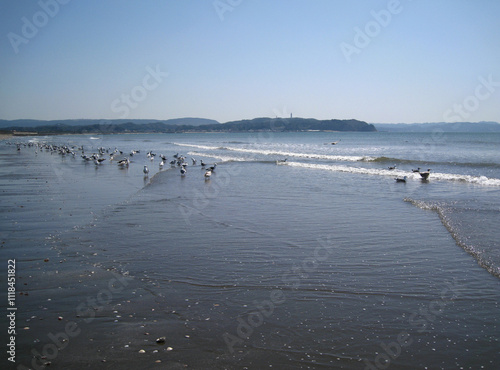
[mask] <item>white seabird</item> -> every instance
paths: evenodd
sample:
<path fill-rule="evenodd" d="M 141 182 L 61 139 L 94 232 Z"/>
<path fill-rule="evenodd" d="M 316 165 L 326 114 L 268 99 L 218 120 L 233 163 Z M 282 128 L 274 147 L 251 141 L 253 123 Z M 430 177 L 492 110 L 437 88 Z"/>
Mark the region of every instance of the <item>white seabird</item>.
<path fill-rule="evenodd" d="M 127 158 L 123 158 L 125 159 L 120 160 L 118 163 L 119 166 L 124 167 L 128 167 L 128 166 L 130 162 L 131 161 Z"/>

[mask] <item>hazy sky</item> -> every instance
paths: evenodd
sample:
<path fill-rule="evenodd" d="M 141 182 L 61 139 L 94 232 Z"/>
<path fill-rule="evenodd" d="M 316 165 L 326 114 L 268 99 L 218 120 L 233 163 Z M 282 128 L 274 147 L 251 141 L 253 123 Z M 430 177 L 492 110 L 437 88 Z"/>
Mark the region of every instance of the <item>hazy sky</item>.
<path fill-rule="evenodd" d="M 500 121 L 500 0 L 359 0 L 152 0 L 148 1 L 116 0 L 0 0 L 0 119 L 148 118 L 163 119 L 186 117 L 200 117 L 226 121 L 259 117 L 289 116 L 318 118 L 359 119 L 371 123 L 459 121 Z"/>

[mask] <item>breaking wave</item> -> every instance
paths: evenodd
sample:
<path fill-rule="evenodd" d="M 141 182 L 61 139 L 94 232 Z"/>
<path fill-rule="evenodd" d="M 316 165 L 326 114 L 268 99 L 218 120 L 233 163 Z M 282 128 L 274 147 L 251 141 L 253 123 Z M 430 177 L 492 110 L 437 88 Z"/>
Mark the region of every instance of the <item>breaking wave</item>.
<path fill-rule="evenodd" d="M 364 161 L 370 161 L 375 158 L 364 156 L 354 156 L 332 155 L 313 153 L 305 153 L 277 150 L 250 149 L 244 148 L 239 148 L 228 146 L 215 146 L 199 145 L 179 143 L 174 143 L 175 145 L 189 147 L 206 150 L 224 150 L 242 153 L 266 155 L 271 155 L 285 157 L 292 157 L 308 159 L 317 159 L 337 161 L 347 161 L 351 162 Z"/>
<path fill-rule="evenodd" d="M 409 179 L 421 180 L 420 174 L 416 173 L 399 170 L 378 169 L 348 166 L 342 165 L 316 164 L 297 162 L 286 162 L 290 166 L 338 172 L 344 172 L 356 174 L 360 174 L 384 176 L 405 176 Z M 493 178 L 489 178 L 485 176 L 478 176 L 432 172 L 430 178 L 431 180 L 451 181 L 490 186 L 500 186 L 500 179 Z"/>
<path fill-rule="evenodd" d="M 460 225 L 460 223 L 453 220 L 454 213 L 459 213 L 454 207 L 445 203 L 435 202 L 428 202 L 420 200 L 416 200 L 411 198 L 404 198 L 404 201 L 424 210 L 433 211 L 437 213 L 442 223 L 458 245 L 475 258 L 480 266 L 484 268 L 493 275 L 500 278 L 500 266 L 495 261 L 499 259 L 491 258 L 494 252 L 495 246 L 481 245 L 475 242 L 475 239 L 468 235 Z M 467 223 L 467 220 L 461 221 Z"/>

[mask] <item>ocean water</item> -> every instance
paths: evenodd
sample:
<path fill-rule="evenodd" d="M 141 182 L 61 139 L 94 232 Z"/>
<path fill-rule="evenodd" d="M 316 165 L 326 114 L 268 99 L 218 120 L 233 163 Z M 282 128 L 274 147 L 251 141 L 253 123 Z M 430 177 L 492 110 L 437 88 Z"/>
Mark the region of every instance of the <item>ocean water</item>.
<path fill-rule="evenodd" d="M 47 318 L 33 324 L 40 311 L 61 312 L 78 324 L 83 331 L 63 345 L 51 361 L 51 368 L 145 368 L 283 369 L 330 368 L 360 369 L 387 368 L 403 369 L 424 368 L 496 369 L 500 367 L 500 248 L 498 228 L 500 221 L 500 134 L 397 133 L 271 132 L 265 133 L 102 135 L 16 138 L 0 143 L 2 259 L 15 258 L 30 295 L 18 297 L 19 326 L 31 325 L 31 329 L 19 334 L 18 361 L 28 364 L 33 360 L 33 349 L 41 353 L 50 341 Z M 127 157 L 132 161 L 126 169 L 108 160 L 97 166 L 80 158 L 82 146 L 87 155 L 101 148 L 124 151 L 117 158 Z M 41 143 L 74 147 L 75 155 L 63 155 L 39 147 Z M 116 292 L 109 287 L 111 273 L 128 278 L 126 288 Z M 187 175 L 168 163 L 177 154 L 187 156 Z M 218 165 L 208 181 L 199 161 Z M 426 182 L 412 169 L 431 170 Z M 166 345 L 158 345 L 154 339 L 165 335 Z M 160 170 L 160 154 L 169 158 Z M 100 298 L 100 304 L 89 305 L 89 298 Z M 150 150 L 158 155 L 151 161 L 146 155 Z M 144 164 L 151 170 L 146 177 L 143 173 Z M 394 180 L 407 175 L 405 184 Z M 130 150 L 141 150 L 131 157 Z"/>

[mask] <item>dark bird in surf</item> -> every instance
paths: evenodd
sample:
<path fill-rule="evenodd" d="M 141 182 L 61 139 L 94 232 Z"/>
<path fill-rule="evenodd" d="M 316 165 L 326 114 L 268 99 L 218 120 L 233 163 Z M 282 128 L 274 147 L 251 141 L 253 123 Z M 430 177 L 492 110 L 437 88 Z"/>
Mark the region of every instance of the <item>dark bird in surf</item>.
<path fill-rule="evenodd" d="M 419 173 L 420 171 L 420 167 L 416 168 L 418 169 L 412 169 L 412 172 L 415 173 Z"/>
<path fill-rule="evenodd" d="M 425 172 L 420 172 L 420 175 L 423 180 L 427 180 L 430 174 L 431 169 L 429 169 Z"/>
<path fill-rule="evenodd" d="M 392 170 L 396 169 L 396 165 L 392 166 L 387 168 L 390 170 Z"/>

